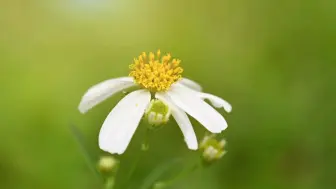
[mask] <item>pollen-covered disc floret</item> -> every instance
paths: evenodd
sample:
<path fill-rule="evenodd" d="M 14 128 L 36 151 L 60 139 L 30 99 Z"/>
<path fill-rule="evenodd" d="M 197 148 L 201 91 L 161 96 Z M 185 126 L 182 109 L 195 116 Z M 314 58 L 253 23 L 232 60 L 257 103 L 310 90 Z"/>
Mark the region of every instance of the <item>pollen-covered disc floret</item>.
<path fill-rule="evenodd" d="M 182 76 L 183 69 L 179 65 L 181 61 L 177 59 L 171 59 L 170 53 L 162 57 L 159 49 L 156 54 L 150 52 L 148 55 L 144 52 L 137 58 L 134 59 L 134 63 L 130 65 L 131 71 L 129 75 L 133 77 L 136 83 L 149 90 L 153 92 L 165 91 L 169 89 L 172 84 L 179 80 Z"/>

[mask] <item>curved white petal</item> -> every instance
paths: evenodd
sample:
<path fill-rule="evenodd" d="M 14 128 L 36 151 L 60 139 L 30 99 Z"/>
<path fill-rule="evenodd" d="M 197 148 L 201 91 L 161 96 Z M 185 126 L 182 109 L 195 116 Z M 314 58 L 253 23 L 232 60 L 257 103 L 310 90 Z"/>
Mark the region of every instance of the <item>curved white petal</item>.
<path fill-rule="evenodd" d="M 222 106 L 227 113 L 228 111 L 228 113 L 232 111 L 232 107 L 228 102 L 221 98 L 217 96 L 211 94 L 205 93 L 198 93 L 201 98 L 204 99 L 208 99 L 211 103 L 211 104 L 217 108 L 222 108 Z"/>
<path fill-rule="evenodd" d="M 198 96 L 202 99 L 208 99 L 214 107 L 218 108 L 222 108 L 229 113 L 232 111 L 232 107 L 228 102 L 223 99 L 219 97 L 208 93 L 204 93 L 193 90 L 189 87 L 184 87 L 186 86 L 181 83 L 176 83 L 175 85 L 179 87 L 181 87 L 187 90 L 191 93 L 193 93 Z"/>
<path fill-rule="evenodd" d="M 122 77 L 120 78 L 110 79 L 102 82 L 92 87 L 86 92 L 82 98 L 78 108 L 81 113 L 85 113 L 93 107 L 105 100 L 114 94 L 120 91 L 130 87 L 134 86 L 135 84 L 132 77 Z"/>
<path fill-rule="evenodd" d="M 200 122 L 206 129 L 213 133 L 219 133 L 227 128 L 227 124 L 225 120 L 220 113 L 219 113 L 202 99 L 193 91 L 183 86 L 179 85 L 172 85 L 171 90 L 167 91 L 167 93 L 171 98 L 175 105 L 176 105 L 183 110 Z"/>
<path fill-rule="evenodd" d="M 185 141 L 189 149 L 193 150 L 197 150 L 198 148 L 198 144 L 197 140 L 196 135 L 193 128 L 191 123 L 186 113 L 182 110 L 173 104 L 173 103 L 168 95 L 164 93 L 156 93 L 155 97 L 163 102 L 168 105 L 171 109 L 172 115 L 176 121 L 180 128 L 184 136 Z"/>
<path fill-rule="evenodd" d="M 122 154 L 126 149 L 146 109 L 149 103 L 151 98 L 151 94 L 146 90 L 138 90 L 129 94 L 120 101 L 114 108 L 107 117 L 103 124 L 99 134 L 99 147 L 103 150 L 113 154 L 115 153 Z"/>
<path fill-rule="evenodd" d="M 182 78 L 179 82 L 180 84 L 184 84 L 183 85 L 188 87 L 194 90 L 198 91 L 202 91 L 202 88 L 200 84 L 196 83 L 196 82 L 186 78 Z"/>

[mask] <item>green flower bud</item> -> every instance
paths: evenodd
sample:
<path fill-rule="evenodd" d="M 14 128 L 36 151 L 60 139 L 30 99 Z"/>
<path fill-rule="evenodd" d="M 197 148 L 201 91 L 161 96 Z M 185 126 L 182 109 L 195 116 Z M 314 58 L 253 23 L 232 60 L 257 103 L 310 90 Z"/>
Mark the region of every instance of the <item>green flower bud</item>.
<path fill-rule="evenodd" d="M 146 111 L 145 116 L 145 117 L 150 125 L 149 129 L 155 129 L 159 126 L 168 122 L 169 118 L 171 114 L 171 110 L 168 105 L 167 105 L 160 100 L 156 99 L 152 99 Z"/>
<path fill-rule="evenodd" d="M 215 138 L 215 135 L 211 135 L 209 136 L 205 136 L 203 140 L 201 141 L 200 145 L 200 149 L 202 152 L 202 157 L 205 162 L 210 163 L 214 162 L 214 161 L 218 160 L 224 156 L 226 152 L 224 149 L 226 142 L 224 139 L 220 140 L 220 141 Z"/>
<path fill-rule="evenodd" d="M 113 157 L 111 156 L 102 156 L 99 161 L 98 164 L 98 169 L 101 173 L 106 174 L 112 173 L 115 172 L 119 164 L 119 161 Z"/>

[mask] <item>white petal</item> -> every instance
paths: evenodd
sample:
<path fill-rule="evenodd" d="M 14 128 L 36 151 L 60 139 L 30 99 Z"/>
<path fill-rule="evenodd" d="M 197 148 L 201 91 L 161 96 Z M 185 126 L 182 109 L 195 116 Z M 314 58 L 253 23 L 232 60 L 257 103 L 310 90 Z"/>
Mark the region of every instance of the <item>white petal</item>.
<path fill-rule="evenodd" d="M 172 85 L 171 90 L 167 91 L 167 93 L 171 98 L 175 105 L 176 105 L 183 110 L 200 122 L 206 129 L 213 133 L 219 133 L 227 128 L 227 124 L 225 120 L 220 113 L 219 113 L 202 99 L 193 91 L 183 86 L 179 85 Z"/>
<path fill-rule="evenodd" d="M 222 108 L 222 106 L 227 113 L 228 111 L 228 113 L 232 111 L 232 107 L 228 102 L 221 98 L 217 96 L 211 94 L 205 93 L 198 93 L 201 98 L 204 99 L 208 99 L 211 103 L 211 104 L 217 108 Z"/>
<path fill-rule="evenodd" d="M 191 80 L 186 78 L 182 78 L 179 82 L 179 83 L 183 84 L 183 85 L 188 87 L 194 90 L 198 91 L 202 91 L 202 89 L 201 85 L 200 85 L 194 81 Z"/>
<path fill-rule="evenodd" d="M 134 86 L 135 84 L 132 77 L 122 77 L 120 78 L 110 79 L 102 82 L 92 87 L 86 92 L 82 98 L 78 108 L 81 113 L 85 113 L 93 107 L 105 100 L 114 94 L 120 91 L 130 87 Z"/>
<path fill-rule="evenodd" d="M 193 90 L 189 87 L 184 87 L 186 86 L 180 83 L 173 84 L 175 85 L 184 88 L 186 90 L 190 91 L 190 93 L 194 93 L 194 95 L 196 95 L 203 99 L 208 99 L 211 103 L 211 104 L 217 108 L 224 108 L 228 113 L 232 111 L 232 107 L 228 102 L 223 99 L 219 97 L 208 93 L 204 93 Z"/>
<path fill-rule="evenodd" d="M 186 113 L 176 106 L 173 103 L 168 95 L 164 93 L 156 93 L 156 98 L 162 101 L 166 104 L 171 108 L 172 115 L 175 119 L 181 130 L 184 136 L 185 141 L 189 149 L 193 150 L 197 150 L 198 148 L 198 144 L 197 140 L 196 135 L 193 128 L 191 123 Z"/>
<path fill-rule="evenodd" d="M 149 103 L 151 98 L 151 94 L 146 90 L 138 90 L 129 94 L 120 101 L 109 114 L 104 122 L 99 134 L 99 147 L 103 150 L 111 153 L 115 153 L 122 154 L 126 149 L 146 109 Z"/>

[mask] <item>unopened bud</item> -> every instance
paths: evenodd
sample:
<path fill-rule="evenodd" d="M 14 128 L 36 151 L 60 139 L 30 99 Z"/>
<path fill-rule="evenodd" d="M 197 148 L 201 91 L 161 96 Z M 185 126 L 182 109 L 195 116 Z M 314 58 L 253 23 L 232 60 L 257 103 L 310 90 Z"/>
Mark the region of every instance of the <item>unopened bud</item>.
<path fill-rule="evenodd" d="M 200 145 L 200 149 L 202 152 L 202 156 L 204 160 L 208 163 L 214 162 L 215 161 L 221 158 L 225 155 L 226 151 L 224 149 L 226 142 L 224 139 L 220 140 L 220 141 L 215 138 L 215 135 L 210 135 L 212 136 L 205 136 L 203 140 L 201 141 Z"/>
<path fill-rule="evenodd" d="M 111 156 L 102 156 L 99 161 L 98 164 L 98 170 L 102 173 L 106 174 L 107 173 L 111 173 L 115 171 L 117 169 L 119 162 L 118 160 Z"/>
<path fill-rule="evenodd" d="M 171 110 L 168 105 L 167 105 L 160 100 L 156 99 L 155 99 L 151 101 L 146 111 L 145 116 L 145 117 L 150 125 L 150 129 L 154 129 L 163 124 L 167 123 L 171 114 Z"/>

